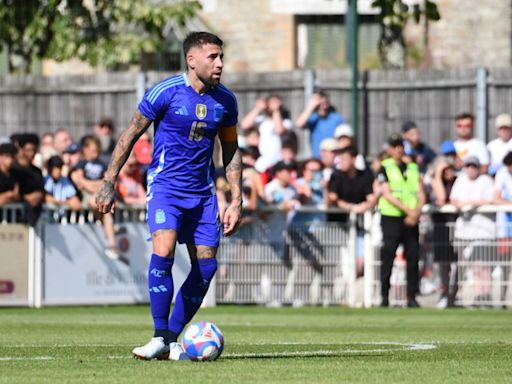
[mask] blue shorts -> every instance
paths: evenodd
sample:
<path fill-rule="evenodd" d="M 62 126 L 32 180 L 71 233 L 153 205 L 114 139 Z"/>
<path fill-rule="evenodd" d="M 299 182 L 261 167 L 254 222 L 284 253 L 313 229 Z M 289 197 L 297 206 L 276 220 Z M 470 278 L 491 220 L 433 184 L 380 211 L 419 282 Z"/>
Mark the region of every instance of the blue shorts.
<path fill-rule="evenodd" d="M 177 240 L 180 243 L 218 247 L 221 234 L 222 226 L 220 220 L 217 200 L 216 196 L 204 197 L 193 197 L 187 198 L 165 195 L 160 195 L 154 194 L 152 198 L 147 202 L 147 221 L 151 235 L 157 230 L 170 229 L 177 231 Z"/>

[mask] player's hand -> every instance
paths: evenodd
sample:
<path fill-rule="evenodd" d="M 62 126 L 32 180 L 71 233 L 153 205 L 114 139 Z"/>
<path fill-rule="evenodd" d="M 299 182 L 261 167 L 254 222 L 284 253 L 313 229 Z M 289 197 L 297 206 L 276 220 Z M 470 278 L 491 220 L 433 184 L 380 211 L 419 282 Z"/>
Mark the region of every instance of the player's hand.
<path fill-rule="evenodd" d="M 224 230 L 223 232 L 224 236 L 229 236 L 235 233 L 240 223 L 241 217 L 241 204 L 231 203 L 225 212 L 223 218 Z"/>
<path fill-rule="evenodd" d="M 115 187 L 113 182 L 109 180 L 104 179 L 99 190 L 95 193 L 95 201 L 97 206 L 100 213 L 109 213 L 107 212 L 114 213 L 115 193 Z"/>

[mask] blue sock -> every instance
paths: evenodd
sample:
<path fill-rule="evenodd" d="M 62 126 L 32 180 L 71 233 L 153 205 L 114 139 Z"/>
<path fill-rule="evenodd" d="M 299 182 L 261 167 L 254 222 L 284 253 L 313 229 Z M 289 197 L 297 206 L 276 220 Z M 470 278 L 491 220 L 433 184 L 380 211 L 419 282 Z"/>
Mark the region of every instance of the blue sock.
<path fill-rule="evenodd" d="M 178 336 L 182 331 L 187 323 L 191 320 L 200 307 L 203 300 L 208 290 L 209 285 L 217 269 L 217 261 L 214 257 L 209 259 L 201 259 L 192 261 L 191 270 L 188 276 L 179 291 L 177 295 L 175 304 L 168 327 L 169 331 L 170 342 L 176 341 Z"/>
<path fill-rule="evenodd" d="M 163 337 L 165 342 L 168 343 L 168 323 L 171 303 L 173 295 L 173 283 L 171 270 L 174 261 L 174 257 L 161 257 L 153 253 L 149 264 L 148 277 L 148 283 L 151 311 L 154 323 L 155 337 Z"/>

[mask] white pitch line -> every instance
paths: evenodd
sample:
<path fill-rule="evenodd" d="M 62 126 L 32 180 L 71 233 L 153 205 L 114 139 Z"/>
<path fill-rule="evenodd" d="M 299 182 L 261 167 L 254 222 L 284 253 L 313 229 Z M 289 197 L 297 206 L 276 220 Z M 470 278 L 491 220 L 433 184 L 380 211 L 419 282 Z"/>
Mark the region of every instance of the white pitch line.
<path fill-rule="evenodd" d="M 333 356 L 347 354 L 372 353 L 383 353 L 405 351 L 418 351 L 431 350 L 437 348 L 437 344 L 427 343 L 413 343 L 391 342 L 364 342 L 362 343 L 338 343 L 324 344 L 327 345 L 384 345 L 396 346 L 393 348 L 357 349 L 296 351 L 287 352 L 255 353 L 250 352 L 246 353 L 227 353 L 223 355 L 226 358 L 263 358 L 286 357 L 312 357 Z M 0 362 L 5 361 L 19 361 L 64 360 L 70 360 L 73 358 L 62 358 L 47 356 L 32 356 L 22 357 L 18 356 L 14 357 L 4 356 L 0 356 Z M 133 357 L 127 355 L 111 355 L 103 357 L 96 357 L 95 360 L 114 359 L 128 359 Z M 291 343 L 274 343 L 265 345 L 307 345 L 309 344 Z M 257 344 L 246 344 L 249 345 L 259 345 Z M 75 347 L 78 345 L 71 345 Z"/>

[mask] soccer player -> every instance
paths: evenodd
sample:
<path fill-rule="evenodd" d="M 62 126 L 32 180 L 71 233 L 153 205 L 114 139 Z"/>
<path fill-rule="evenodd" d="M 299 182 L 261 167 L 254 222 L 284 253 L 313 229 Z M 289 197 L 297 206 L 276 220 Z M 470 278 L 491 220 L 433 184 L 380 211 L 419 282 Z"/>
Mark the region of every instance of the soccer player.
<path fill-rule="evenodd" d="M 222 219 L 224 236 L 232 235 L 236 230 L 240 220 L 242 199 L 241 190 L 241 156 L 237 142 L 236 126 L 238 115 L 236 99 L 232 92 L 219 83 L 223 68 L 222 40 L 215 35 L 205 32 L 193 32 L 187 36 L 183 43 L 183 50 L 187 65 L 187 72 L 169 78 L 155 85 L 146 93 L 128 127 L 122 133 L 116 146 L 109 166 L 96 197 L 99 210 L 104 213 L 112 210 L 115 197 L 115 180 L 138 138 L 154 123 L 154 154 L 147 178 L 147 220 L 152 237 L 153 252 L 149 266 L 148 281 L 151 311 L 155 327 L 154 337 L 145 345 L 134 349 L 133 354 L 136 358 L 181 360 L 187 357 L 176 339 L 200 307 L 217 267 L 216 254 L 222 229 L 214 185 L 214 166 L 212 158 L 215 138 L 218 134 L 221 142 L 225 172 L 233 198 Z M 176 241 L 187 245 L 191 261 L 191 271 L 177 294 L 174 308 L 169 319 L 173 288 L 171 269 L 173 264 Z"/>

